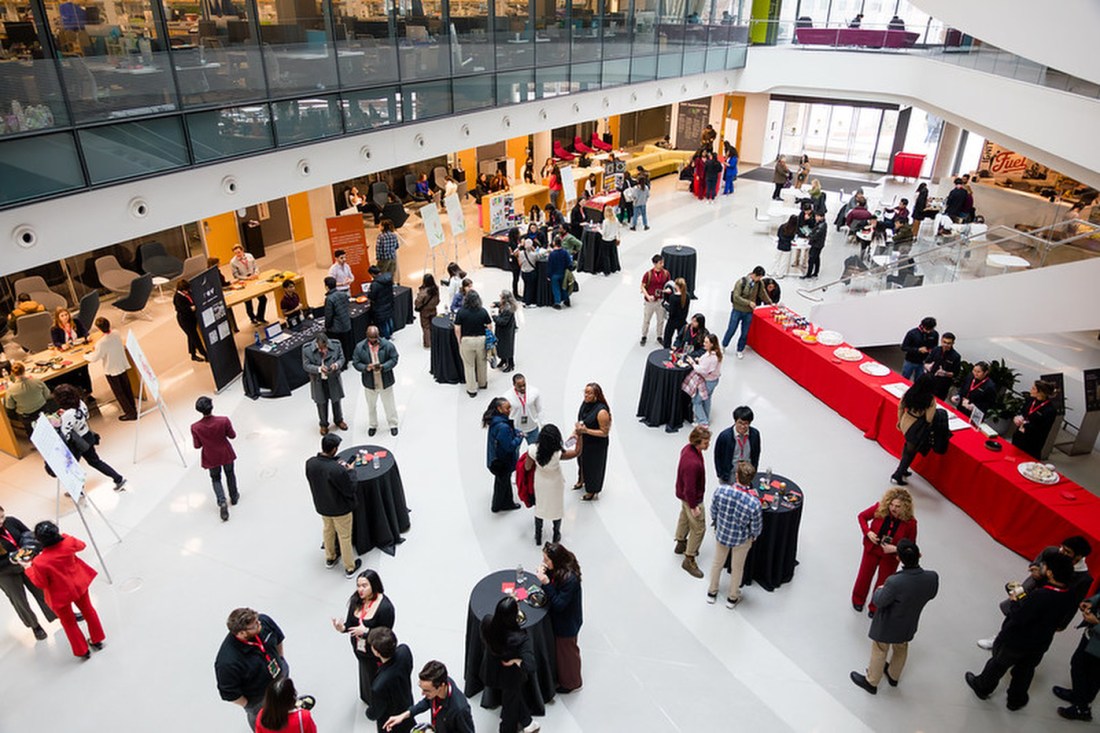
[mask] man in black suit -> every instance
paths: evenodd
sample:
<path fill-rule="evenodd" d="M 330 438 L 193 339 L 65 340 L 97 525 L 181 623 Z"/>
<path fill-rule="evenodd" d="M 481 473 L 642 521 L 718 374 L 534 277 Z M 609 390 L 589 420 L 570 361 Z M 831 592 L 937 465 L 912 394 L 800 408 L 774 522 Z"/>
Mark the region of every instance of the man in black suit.
<path fill-rule="evenodd" d="M 746 461 L 758 468 L 760 464 L 761 440 L 759 431 L 751 426 L 755 415 L 749 406 L 740 406 L 733 411 L 734 426 L 721 431 L 715 443 L 714 461 L 716 473 L 721 483 L 733 484 L 733 470 L 739 461 Z"/>
<path fill-rule="evenodd" d="M 441 662 L 434 660 L 427 663 L 419 674 L 419 684 L 424 698 L 404 712 L 388 719 L 383 727 L 387 731 L 394 731 L 401 722 L 424 712 L 431 711 L 431 725 L 436 733 L 475 733 L 470 707 L 467 699 L 455 682 L 449 677 L 445 665 Z"/>
<path fill-rule="evenodd" d="M 924 366 L 925 370 L 933 378 L 933 392 L 938 399 L 947 400 L 948 392 L 961 365 L 961 355 L 954 349 L 955 335 L 950 332 L 945 332 L 941 338 L 940 345 L 933 348 L 926 358 Z"/>
<path fill-rule="evenodd" d="M 920 555 L 919 548 L 912 540 L 904 539 L 897 544 L 897 553 L 904 568 L 888 578 L 884 584 L 875 591 L 872 602 L 876 609 L 869 633 L 873 643 L 866 675 L 854 671 L 849 674 L 853 683 L 872 694 L 876 694 L 878 685 L 884 674 L 891 686 L 897 686 L 907 658 L 908 643 L 913 639 L 917 631 L 920 615 L 924 607 L 938 593 L 938 575 L 919 566 Z"/>
<path fill-rule="evenodd" d="M 330 432 L 321 439 L 321 453 L 307 460 L 305 470 L 316 511 L 323 519 L 323 538 L 326 568 L 333 568 L 337 562 L 337 541 L 342 556 L 347 579 L 353 578 L 361 565 L 361 559 L 357 558 L 351 537 L 355 494 L 348 467 L 335 458 L 341 440 L 340 436 Z"/>
<path fill-rule="evenodd" d="M 399 644 L 391 628 L 377 627 L 368 632 L 367 641 L 373 653 L 379 659 L 379 666 L 371 685 L 371 700 L 366 710 L 366 718 L 376 721 L 378 732 L 383 733 L 385 724 L 390 718 L 409 709 L 413 703 L 410 679 L 413 667 L 412 653 L 407 645 Z M 399 733 L 405 733 L 413 728 L 413 721 L 409 719 L 391 729 Z"/>

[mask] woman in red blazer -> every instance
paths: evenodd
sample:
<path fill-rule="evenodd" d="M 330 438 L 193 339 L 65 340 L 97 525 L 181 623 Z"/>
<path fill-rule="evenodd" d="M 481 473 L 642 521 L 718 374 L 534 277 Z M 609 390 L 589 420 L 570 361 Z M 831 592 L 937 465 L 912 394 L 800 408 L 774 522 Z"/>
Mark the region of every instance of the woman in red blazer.
<path fill-rule="evenodd" d="M 35 536 L 44 549 L 30 561 L 21 561 L 27 576 L 33 583 L 44 591 L 46 602 L 57 616 L 68 638 L 74 655 L 84 660 L 90 659 L 89 640 L 92 648 L 98 650 L 102 648 L 105 635 L 96 610 L 92 604 L 88 592 L 91 582 L 97 575 L 96 571 L 75 555 L 87 546 L 81 540 L 61 533 L 54 522 L 42 521 L 35 526 Z M 77 622 L 72 607 L 74 602 L 87 623 L 90 639 L 86 639 Z"/>
<path fill-rule="evenodd" d="M 902 539 L 917 540 L 917 521 L 914 516 L 912 497 L 905 488 L 890 488 L 879 501 L 858 514 L 858 520 L 863 538 L 863 554 L 856 580 L 852 592 L 852 604 L 854 609 L 861 612 L 877 571 L 876 587 L 881 586 L 898 568 L 897 545 Z M 869 610 L 873 613 L 875 608 L 872 602 Z"/>

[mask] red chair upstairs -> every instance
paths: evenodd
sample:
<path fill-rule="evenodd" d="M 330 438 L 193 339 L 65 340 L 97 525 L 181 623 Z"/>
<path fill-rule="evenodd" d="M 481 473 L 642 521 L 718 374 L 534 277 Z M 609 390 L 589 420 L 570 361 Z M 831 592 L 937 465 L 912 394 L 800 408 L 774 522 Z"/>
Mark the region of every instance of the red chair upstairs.
<path fill-rule="evenodd" d="M 565 161 L 571 161 L 575 159 L 575 155 L 564 148 L 560 141 L 556 140 L 553 143 L 553 151 L 555 158 Z"/>
<path fill-rule="evenodd" d="M 575 136 L 573 146 L 574 151 L 578 153 L 591 153 L 594 151 L 588 146 L 581 140 L 580 136 Z"/>
<path fill-rule="evenodd" d="M 613 146 L 609 143 L 604 142 L 594 130 L 591 137 L 591 146 L 596 149 L 604 151 L 611 151 Z"/>

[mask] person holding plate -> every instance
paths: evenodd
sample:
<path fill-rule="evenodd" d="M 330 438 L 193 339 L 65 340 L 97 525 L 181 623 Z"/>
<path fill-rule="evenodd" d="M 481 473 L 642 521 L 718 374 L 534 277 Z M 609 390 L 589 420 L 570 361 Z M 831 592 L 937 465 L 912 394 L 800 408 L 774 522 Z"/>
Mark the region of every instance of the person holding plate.
<path fill-rule="evenodd" d="M 336 632 L 348 634 L 355 656 L 358 662 L 360 699 L 370 707 L 372 703 L 372 686 L 379 668 L 379 661 L 372 652 L 368 643 L 368 634 L 378 628 L 392 629 L 395 619 L 394 606 L 384 591 L 383 583 L 375 570 L 367 569 L 357 575 L 356 590 L 350 596 L 345 620 L 330 619 Z M 407 709 L 411 700 L 401 710 Z"/>

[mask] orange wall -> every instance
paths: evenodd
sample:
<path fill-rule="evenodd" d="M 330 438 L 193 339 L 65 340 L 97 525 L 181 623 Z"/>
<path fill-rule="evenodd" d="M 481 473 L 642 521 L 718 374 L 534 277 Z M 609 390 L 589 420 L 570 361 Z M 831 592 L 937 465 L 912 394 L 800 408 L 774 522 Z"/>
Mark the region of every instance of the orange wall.
<path fill-rule="evenodd" d="M 301 192 L 287 197 L 287 201 L 291 222 L 293 241 L 298 242 L 313 237 L 313 231 L 307 192 Z"/>
<path fill-rule="evenodd" d="M 523 167 L 527 159 L 526 153 L 528 141 L 527 135 L 521 137 L 511 138 L 506 141 L 506 156 L 515 160 L 516 180 L 522 180 L 522 173 Z"/>
<path fill-rule="evenodd" d="M 608 130 L 612 136 L 612 144 L 618 148 L 622 147 L 619 135 L 620 129 L 620 123 L 621 119 L 620 115 L 613 115 L 608 118 Z"/>
<path fill-rule="evenodd" d="M 466 171 L 468 186 L 472 189 L 478 173 L 477 168 L 477 160 L 476 147 L 464 150 L 460 150 L 456 154 L 463 170 Z"/>
<path fill-rule="evenodd" d="M 738 128 L 735 141 L 732 141 L 735 147 L 740 151 L 744 126 L 746 98 L 740 95 L 726 95 L 725 102 L 725 113 L 722 119 L 722 127 L 720 134 L 724 140 L 725 136 L 725 122 L 727 118 L 737 119 L 738 123 Z"/>
<path fill-rule="evenodd" d="M 228 263 L 232 257 L 232 250 L 233 246 L 240 243 L 240 233 L 238 225 L 236 212 L 232 211 L 202 220 L 208 256 L 218 258 L 223 265 Z"/>

